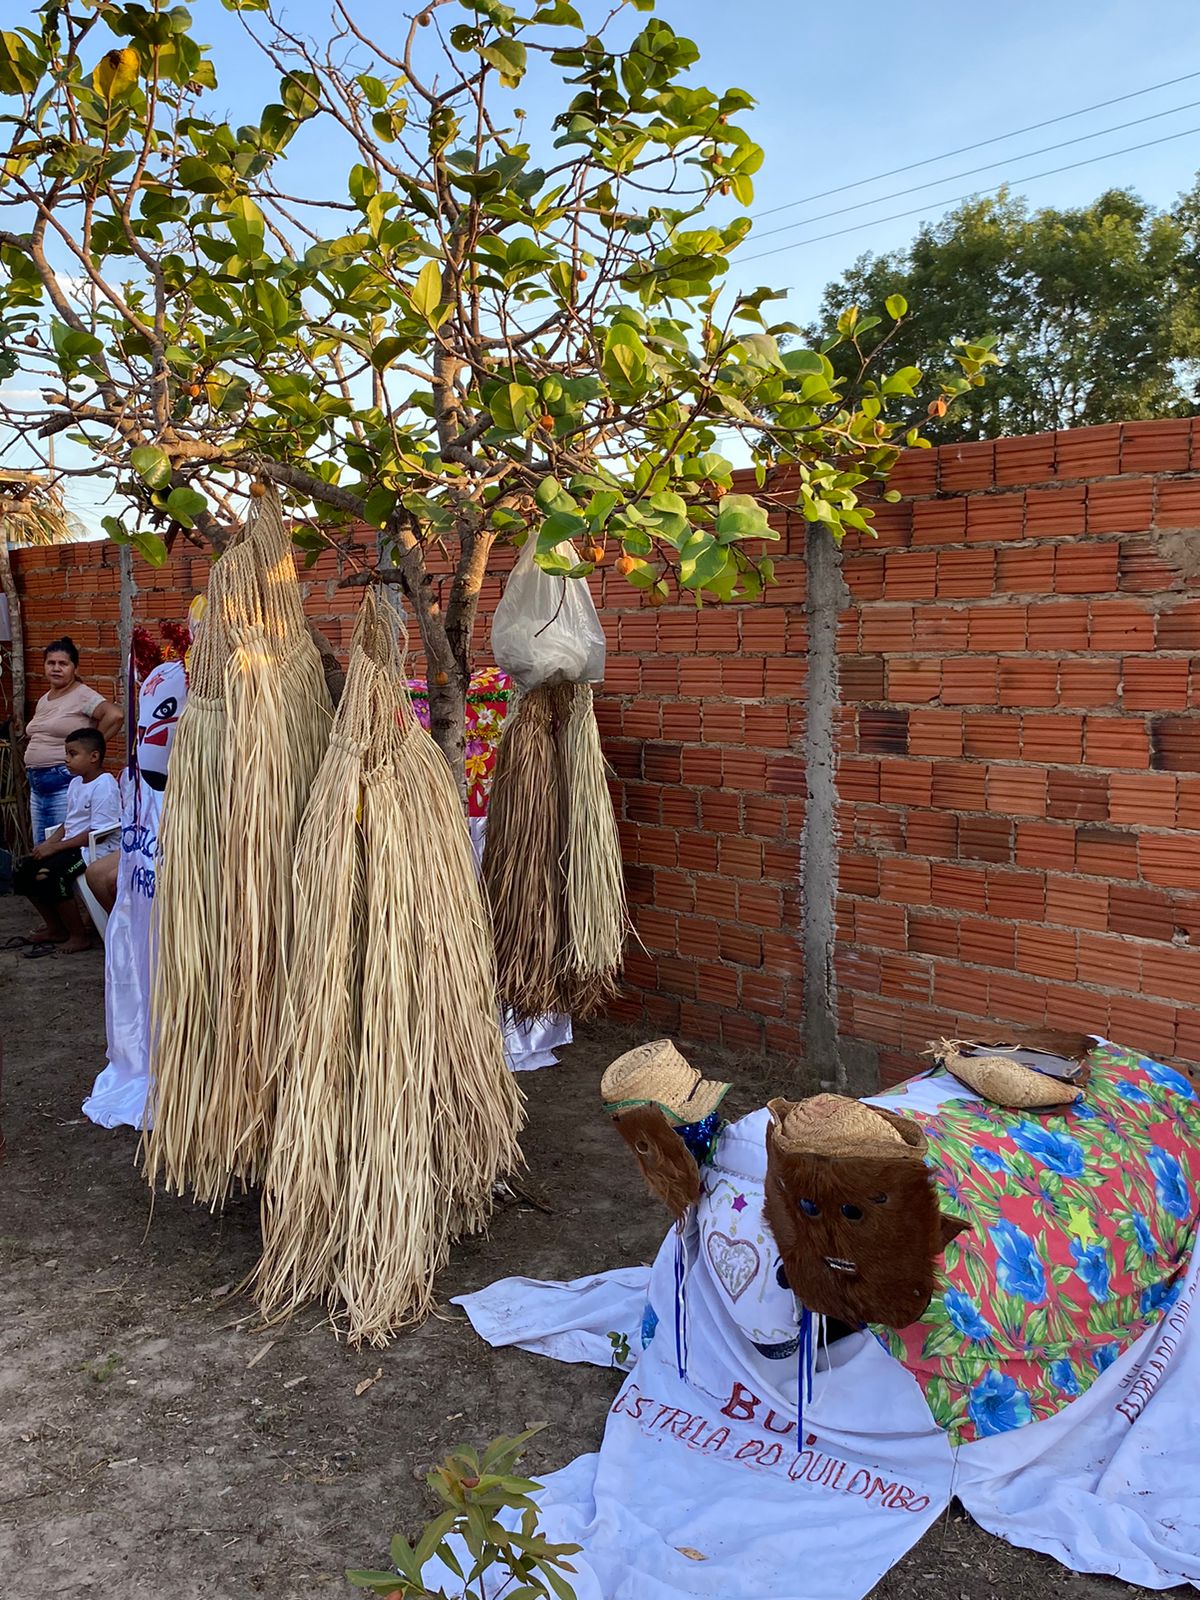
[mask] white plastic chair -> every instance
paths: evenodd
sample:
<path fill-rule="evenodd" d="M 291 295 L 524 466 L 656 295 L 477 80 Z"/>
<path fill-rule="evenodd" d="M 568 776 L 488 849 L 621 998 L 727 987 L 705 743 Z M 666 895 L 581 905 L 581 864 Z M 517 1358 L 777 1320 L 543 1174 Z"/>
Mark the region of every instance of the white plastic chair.
<path fill-rule="evenodd" d="M 75 887 L 96 932 L 103 941 L 109 915 L 100 904 L 86 882 L 86 875 L 80 875 L 75 882 Z M 81 852 L 85 865 L 89 865 L 103 853 L 102 846 L 120 837 L 121 826 L 114 826 L 99 832 L 90 833 L 87 846 Z"/>

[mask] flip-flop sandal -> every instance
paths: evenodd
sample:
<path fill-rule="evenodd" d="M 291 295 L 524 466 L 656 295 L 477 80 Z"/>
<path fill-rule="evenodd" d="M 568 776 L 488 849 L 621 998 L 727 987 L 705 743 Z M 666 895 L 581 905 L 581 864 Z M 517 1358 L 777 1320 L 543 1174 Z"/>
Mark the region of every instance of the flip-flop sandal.
<path fill-rule="evenodd" d="M 0 944 L 0 950 L 7 951 L 16 951 L 24 948 L 33 942 L 22 936 L 10 936 Z"/>
<path fill-rule="evenodd" d="M 24 954 L 24 958 L 28 960 L 34 960 L 57 955 L 59 946 L 51 942 L 41 942 L 31 946 Z"/>

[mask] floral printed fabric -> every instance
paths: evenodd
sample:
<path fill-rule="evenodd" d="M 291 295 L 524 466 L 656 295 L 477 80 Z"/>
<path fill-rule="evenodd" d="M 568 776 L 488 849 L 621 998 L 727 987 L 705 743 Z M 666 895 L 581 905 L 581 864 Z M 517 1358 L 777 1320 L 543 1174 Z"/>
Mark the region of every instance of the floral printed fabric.
<path fill-rule="evenodd" d="M 509 705 L 511 686 L 509 676 L 496 667 L 487 667 L 473 674 L 466 704 L 466 739 L 465 756 L 469 816 L 482 818 L 487 812 L 487 802 L 501 728 Z M 408 686 L 415 713 L 427 730 L 430 723 L 427 688 L 424 681 L 410 680 Z"/>
<path fill-rule="evenodd" d="M 976 1102 L 949 1102 L 934 1114 L 916 1113 L 929 1137 L 928 1161 L 942 1195 L 943 1210 L 973 1224 L 945 1249 L 943 1284 L 921 1321 L 899 1332 L 876 1329 L 877 1338 L 918 1378 L 934 1417 L 955 1444 L 1000 1433 L 1050 1416 L 1079 1394 L 1173 1304 L 1194 1243 L 1200 1200 L 1200 1100 L 1186 1076 L 1135 1054 L 1105 1045 L 1092 1059 L 1092 1074 L 1082 1101 L 1053 1116 L 1014 1111 Z"/>

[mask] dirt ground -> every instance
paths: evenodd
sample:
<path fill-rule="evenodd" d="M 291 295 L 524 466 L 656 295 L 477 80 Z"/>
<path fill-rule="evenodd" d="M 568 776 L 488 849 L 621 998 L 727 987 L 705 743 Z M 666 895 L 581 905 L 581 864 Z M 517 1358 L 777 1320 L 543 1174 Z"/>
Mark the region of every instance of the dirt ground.
<path fill-rule="evenodd" d="M 549 1470 L 598 1445 L 616 1374 L 485 1347 L 454 1307 L 377 1353 L 340 1346 L 317 1311 L 268 1336 L 239 1324 L 250 1308 L 230 1292 L 255 1261 L 256 1205 L 244 1199 L 216 1217 L 186 1202 L 159 1198 L 152 1218 L 131 1132 L 102 1132 L 81 1117 L 80 1104 L 105 1056 L 100 954 L 33 962 L 0 954 L 0 1030 L 5 1052 L 2 1117 L 10 1158 L 0 1169 L 0 1592 L 9 1600 L 65 1595 L 144 1600 L 302 1600 L 351 1595 L 343 1568 L 383 1563 L 391 1533 L 416 1528 L 431 1511 L 422 1475 L 453 1446 L 548 1422 L 530 1458 L 531 1471 Z M 596 1111 L 595 1088 L 602 1066 L 630 1041 L 615 1029 L 588 1030 L 556 1069 L 524 1078 L 530 1101 L 525 1188 L 547 1208 L 515 1203 L 496 1216 L 489 1236 L 462 1245 L 439 1285 L 443 1300 L 511 1273 L 560 1279 L 651 1257 L 663 1229 L 659 1213 L 641 1194 L 619 1144 Z M 1075 1577 L 1051 1562 L 987 1537 L 956 1510 L 878 1587 L 875 1600 L 977 1600 L 1023 1592 L 1082 1600 L 1141 1593 L 1123 1584 Z M 733 1063 L 740 1108 L 761 1104 L 765 1075 Z M 0 898 L 0 940 L 24 927 L 17 902 Z M 732 1066 L 695 1051 L 697 1066 Z M 378 1381 L 356 1398 L 355 1386 L 381 1371 Z"/>

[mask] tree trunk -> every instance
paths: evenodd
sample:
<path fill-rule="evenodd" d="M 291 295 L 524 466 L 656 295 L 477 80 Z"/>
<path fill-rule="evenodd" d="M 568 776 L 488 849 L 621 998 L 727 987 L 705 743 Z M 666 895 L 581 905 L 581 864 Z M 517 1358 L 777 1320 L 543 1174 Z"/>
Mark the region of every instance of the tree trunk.
<path fill-rule="evenodd" d="M 7 600 L 11 638 L 11 670 L 13 685 L 13 714 L 14 728 L 18 737 L 24 734 L 26 693 L 26 684 L 24 658 L 24 638 L 20 602 L 12 569 L 7 541 L 0 532 L 0 586 Z"/>
<path fill-rule="evenodd" d="M 446 759 L 464 802 L 466 794 L 465 749 L 466 698 L 469 688 L 469 668 L 465 676 L 458 670 L 448 673 L 432 664 L 427 652 L 428 690 L 431 735 Z M 445 684 L 438 681 L 439 677 L 447 678 Z"/>

